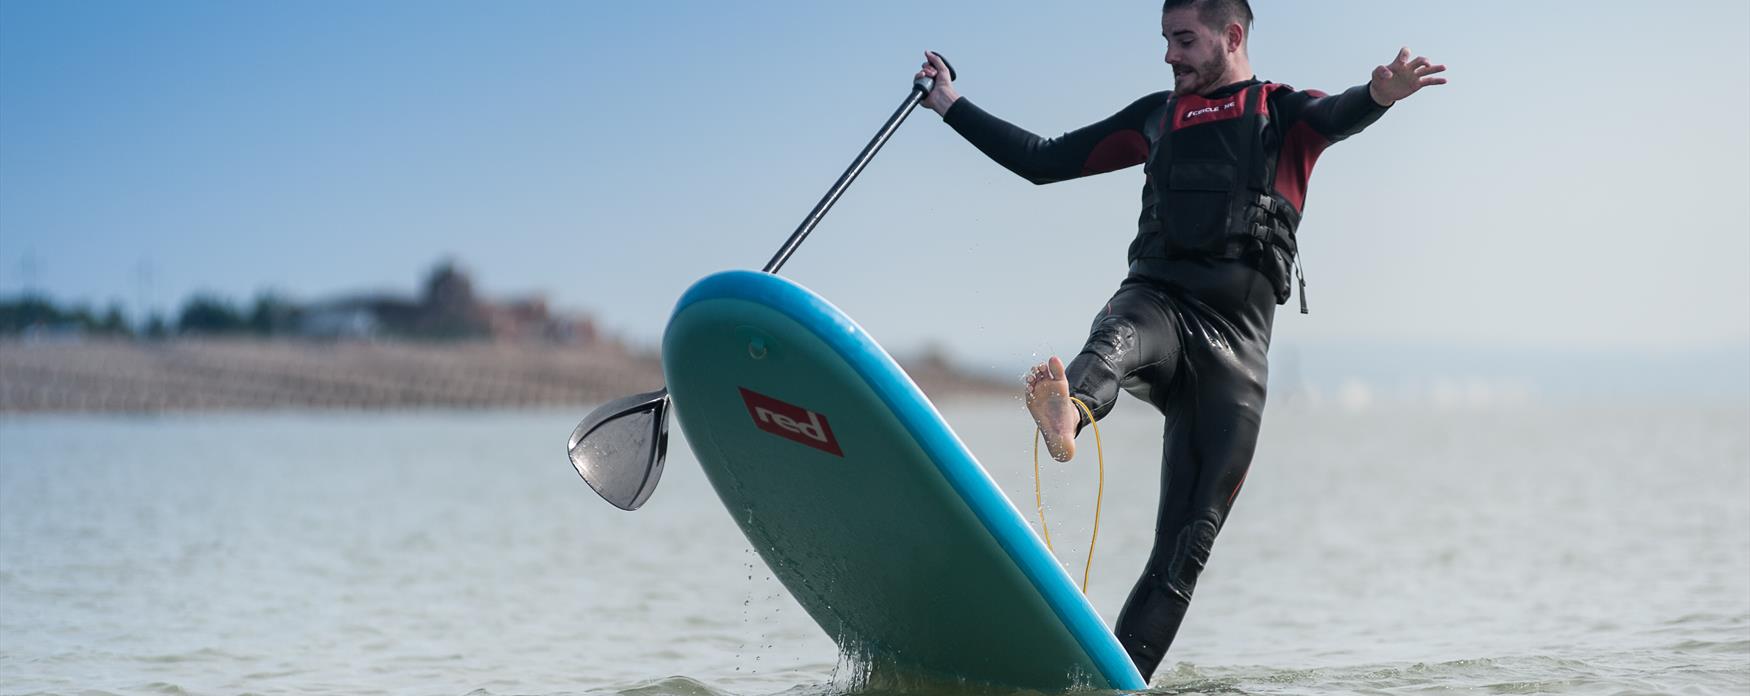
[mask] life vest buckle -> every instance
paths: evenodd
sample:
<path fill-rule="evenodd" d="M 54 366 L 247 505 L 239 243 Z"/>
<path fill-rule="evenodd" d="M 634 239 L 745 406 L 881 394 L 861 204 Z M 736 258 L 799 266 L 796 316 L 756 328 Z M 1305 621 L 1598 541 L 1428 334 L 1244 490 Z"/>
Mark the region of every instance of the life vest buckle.
<path fill-rule="evenodd" d="M 1255 205 L 1260 208 L 1267 214 L 1275 214 L 1279 202 L 1273 197 L 1266 194 L 1258 194 Z"/>

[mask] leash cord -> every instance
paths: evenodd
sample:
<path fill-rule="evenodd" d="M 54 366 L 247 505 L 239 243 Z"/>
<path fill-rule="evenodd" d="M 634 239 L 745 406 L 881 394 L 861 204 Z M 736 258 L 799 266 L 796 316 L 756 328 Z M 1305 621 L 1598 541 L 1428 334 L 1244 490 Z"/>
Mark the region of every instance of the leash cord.
<path fill-rule="evenodd" d="M 1103 445 L 1100 438 L 1097 422 L 1089 407 L 1077 397 L 1068 397 L 1087 415 L 1095 436 L 1099 476 L 1093 530 L 1082 580 L 1081 589 L 1086 594 L 1088 581 L 1091 570 L 1094 548 L 1098 535 L 1104 483 Z M 1042 536 L 1049 550 L 1054 553 L 1043 506 L 1041 479 L 1038 454 L 1042 431 L 1036 428 L 1033 446 L 1033 459 L 1035 480 L 1036 507 L 1041 523 Z"/>

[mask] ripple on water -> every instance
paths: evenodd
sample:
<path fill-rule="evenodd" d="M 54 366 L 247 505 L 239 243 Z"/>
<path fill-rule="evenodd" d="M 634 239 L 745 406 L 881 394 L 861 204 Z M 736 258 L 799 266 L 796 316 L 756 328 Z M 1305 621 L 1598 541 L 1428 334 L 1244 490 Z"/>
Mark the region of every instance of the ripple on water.
<path fill-rule="evenodd" d="M 610 687 L 589 692 L 592 696 L 607 696 L 611 694 L 618 696 L 731 696 L 726 692 L 719 691 L 697 680 L 683 676 L 675 676 L 641 682 L 625 687 Z"/>
<path fill-rule="evenodd" d="M 232 662 L 245 663 L 258 659 L 253 656 L 242 655 L 208 647 L 179 653 L 134 656 L 135 661 L 156 664 L 175 664 L 193 662 Z"/>
<path fill-rule="evenodd" d="M 1692 639 L 1682 641 L 1673 645 L 1668 649 L 1680 653 L 1700 652 L 1702 653 L 1731 654 L 1750 658 L 1750 639 L 1740 640 L 1712 641 Z"/>
<path fill-rule="evenodd" d="M 1750 653 L 1750 646 L 1740 643 L 1707 643 L 1708 652 L 1732 656 L 1707 663 L 1674 666 L 1648 660 L 1642 652 L 1599 653 L 1577 658 L 1542 655 L 1464 659 L 1444 662 L 1294 669 L 1259 667 L 1199 667 L 1183 664 L 1164 674 L 1155 675 L 1149 694 L 1308 694 L 1341 693 L 1390 694 L 1412 692 L 1420 694 L 1641 693 L 1743 693 L 1750 680 L 1750 662 L 1741 659 Z"/>

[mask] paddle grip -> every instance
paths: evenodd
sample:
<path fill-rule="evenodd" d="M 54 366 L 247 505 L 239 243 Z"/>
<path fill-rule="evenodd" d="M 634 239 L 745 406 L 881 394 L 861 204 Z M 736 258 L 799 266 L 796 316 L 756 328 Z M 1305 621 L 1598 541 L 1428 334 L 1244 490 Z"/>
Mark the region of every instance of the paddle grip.
<path fill-rule="evenodd" d="M 933 90 L 935 82 L 933 78 L 927 77 L 919 77 L 914 82 L 914 88 L 921 91 L 926 95 Z M 946 57 L 937 52 L 931 51 L 930 54 L 940 59 L 944 65 L 948 68 L 950 75 L 950 80 L 957 80 L 957 72 L 953 67 Z M 928 66 L 927 61 L 925 66 Z"/>

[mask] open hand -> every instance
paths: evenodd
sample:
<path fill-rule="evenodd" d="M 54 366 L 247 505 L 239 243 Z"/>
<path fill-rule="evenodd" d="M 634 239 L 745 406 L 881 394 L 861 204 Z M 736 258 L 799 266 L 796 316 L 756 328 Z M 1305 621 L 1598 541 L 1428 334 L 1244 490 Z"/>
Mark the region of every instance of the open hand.
<path fill-rule="evenodd" d="M 1425 57 L 1415 56 L 1406 47 L 1401 49 L 1395 60 L 1386 65 L 1377 66 L 1372 73 L 1369 90 L 1374 100 L 1382 106 L 1390 106 L 1397 101 L 1409 97 L 1425 86 L 1446 84 L 1447 79 L 1429 76 L 1446 71 L 1446 66 L 1433 64 Z"/>

